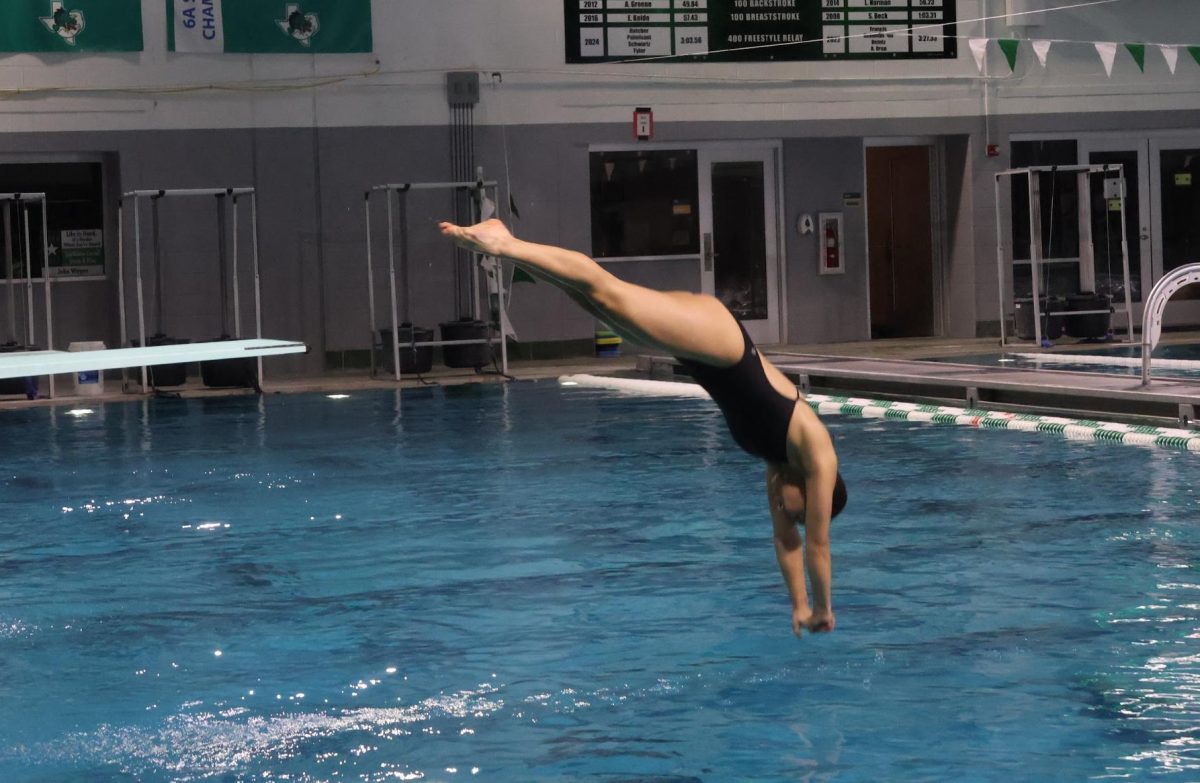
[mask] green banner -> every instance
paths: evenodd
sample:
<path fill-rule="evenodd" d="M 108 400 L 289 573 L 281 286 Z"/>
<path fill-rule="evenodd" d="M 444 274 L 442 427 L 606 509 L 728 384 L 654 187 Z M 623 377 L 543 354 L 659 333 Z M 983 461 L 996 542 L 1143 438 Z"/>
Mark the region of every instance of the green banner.
<path fill-rule="evenodd" d="M 167 16 L 168 50 L 181 53 L 280 53 L 303 54 L 336 53 L 368 53 L 372 51 L 371 0 L 189 0 L 166 0 Z"/>
<path fill-rule="evenodd" d="M 107 51 L 126 52 L 143 50 L 143 32 L 140 0 L 30 0 L 0 0 L 0 52 L 99 52 Z"/>

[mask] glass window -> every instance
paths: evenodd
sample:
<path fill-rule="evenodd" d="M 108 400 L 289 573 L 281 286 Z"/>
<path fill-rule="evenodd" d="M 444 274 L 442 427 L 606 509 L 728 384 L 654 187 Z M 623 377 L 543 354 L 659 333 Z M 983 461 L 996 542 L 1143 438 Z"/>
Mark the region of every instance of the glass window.
<path fill-rule="evenodd" d="M 698 178 L 696 150 L 641 150 L 636 151 L 596 152 L 590 153 L 590 177 L 593 257 L 598 258 L 699 254 Z"/>
<path fill-rule="evenodd" d="M 1078 208 L 1078 186 L 1076 173 L 1040 173 L 1042 240 L 1042 259 L 1079 258 Z M 1075 140 L 1012 142 L 1012 168 L 1077 164 L 1077 144 Z M 1028 179 L 1024 175 L 1012 178 L 1012 204 L 1013 260 L 1030 260 L 1030 236 Z M 1044 265 L 1039 286 L 1041 294 L 1062 295 L 1075 292 L 1078 287 L 1078 267 L 1071 265 Z M 1032 296 L 1031 267 L 1018 265 L 1013 270 L 1014 295 L 1020 299 Z"/>
<path fill-rule="evenodd" d="M 1077 179 L 1074 172 L 1053 174 L 1045 173 L 1040 175 L 1043 258 L 1077 258 L 1079 254 Z M 1077 164 L 1077 143 L 1073 140 L 1012 142 L 1012 168 Z M 1028 182 L 1025 176 L 1012 177 L 1013 258 L 1028 261 L 1030 239 Z"/>
<path fill-rule="evenodd" d="M 103 275 L 105 262 L 102 166 L 100 162 L 56 162 L 38 163 L 0 164 L 0 193 L 46 193 L 49 241 L 50 277 L 69 277 Z M 29 239 L 27 248 L 23 216 L 16 202 L 0 202 L 0 235 L 3 239 L 5 251 L 0 268 L 0 279 L 7 274 L 10 260 L 14 279 L 27 276 L 26 261 L 31 263 L 34 278 L 43 277 L 44 267 L 41 208 L 33 205 L 29 210 Z"/>
<path fill-rule="evenodd" d="M 1114 172 L 1090 176 L 1092 231 L 1096 293 L 1107 294 L 1117 300 L 1124 300 L 1124 283 L 1122 247 L 1123 232 L 1128 239 L 1127 246 L 1130 270 L 1131 301 L 1141 301 L 1140 279 L 1141 271 L 1141 244 L 1138 240 L 1139 228 L 1139 187 L 1138 152 L 1134 150 L 1122 151 L 1097 151 L 1090 154 L 1090 164 L 1119 164 L 1123 165 L 1122 176 Z M 1120 219 L 1121 205 L 1119 198 L 1112 198 L 1112 182 L 1122 177 L 1125 181 L 1124 228 Z"/>

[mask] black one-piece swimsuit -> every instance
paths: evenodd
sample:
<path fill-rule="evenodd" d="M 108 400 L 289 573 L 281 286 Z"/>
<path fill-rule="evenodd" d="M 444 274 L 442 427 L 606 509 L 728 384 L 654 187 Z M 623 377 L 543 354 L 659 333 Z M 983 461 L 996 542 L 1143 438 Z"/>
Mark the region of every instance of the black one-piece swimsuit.
<path fill-rule="evenodd" d="M 734 365 L 727 367 L 717 367 L 681 358 L 677 359 L 683 367 L 711 396 L 723 413 L 734 439 L 741 448 L 753 456 L 775 463 L 787 464 L 787 433 L 799 393 L 795 399 L 786 398 L 773 386 L 767 377 L 758 353 L 744 326 L 738 321 L 744 340 L 744 349 L 741 359 Z"/>

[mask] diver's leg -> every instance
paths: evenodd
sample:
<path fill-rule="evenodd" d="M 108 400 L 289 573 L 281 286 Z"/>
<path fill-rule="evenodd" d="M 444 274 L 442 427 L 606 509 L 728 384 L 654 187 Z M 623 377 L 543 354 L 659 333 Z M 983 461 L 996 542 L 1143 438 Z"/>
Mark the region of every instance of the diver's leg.
<path fill-rule="evenodd" d="M 468 228 L 442 223 L 442 232 L 469 249 L 511 259 L 520 266 L 566 290 L 577 301 L 584 300 L 587 309 L 624 337 L 681 358 L 722 366 L 734 364 L 741 359 L 744 349 L 742 334 L 734 318 L 720 302 L 711 296 L 686 292 L 660 292 L 620 280 L 585 255 L 558 247 L 527 242 L 514 238 L 499 221 L 491 220 Z"/>

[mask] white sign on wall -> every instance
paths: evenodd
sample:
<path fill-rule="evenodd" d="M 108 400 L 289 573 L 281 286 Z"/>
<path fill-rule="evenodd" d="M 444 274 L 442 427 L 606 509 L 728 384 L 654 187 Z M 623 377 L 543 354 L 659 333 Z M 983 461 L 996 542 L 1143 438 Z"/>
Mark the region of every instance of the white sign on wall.
<path fill-rule="evenodd" d="M 225 47 L 221 0 L 174 0 L 172 6 L 174 41 L 174 51 L 182 53 L 223 53 Z"/>

